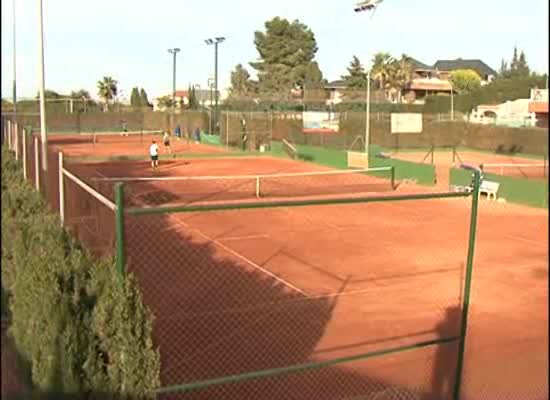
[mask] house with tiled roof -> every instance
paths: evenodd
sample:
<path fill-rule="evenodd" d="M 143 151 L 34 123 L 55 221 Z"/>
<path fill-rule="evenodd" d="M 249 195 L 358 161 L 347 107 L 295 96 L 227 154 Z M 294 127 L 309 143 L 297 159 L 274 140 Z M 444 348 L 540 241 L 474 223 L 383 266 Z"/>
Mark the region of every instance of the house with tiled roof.
<path fill-rule="evenodd" d="M 481 79 L 483 84 L 489 83 L 498 73 L 482 61 L 478 59 L 463 59 L 459 58 L 454 60 L 439 60 L 433 65 L 433 69 L 439 72 L 441 79 L 447 79 L 450 72 L 457 70 L 469 69 L 477 72 Z"/>
<path fill-rule="evenodd" d="M 439 60 L 432 66 L 417 61 L 409 57 L 414 69 L 413 80 L 403 89 L 404 99 L 406 102 L 417 103 L 423 103 L 427 95 L 451 95 L 452 87 L 450 80 L 450 72 L 462 69 L 470 69 L 476 71 L 480 76 L 482 85 L 489 83 L 496 75 L 496 72 L 483 61 L 476 59 L 464 60 L 460 58 L 453 60 Z"/>

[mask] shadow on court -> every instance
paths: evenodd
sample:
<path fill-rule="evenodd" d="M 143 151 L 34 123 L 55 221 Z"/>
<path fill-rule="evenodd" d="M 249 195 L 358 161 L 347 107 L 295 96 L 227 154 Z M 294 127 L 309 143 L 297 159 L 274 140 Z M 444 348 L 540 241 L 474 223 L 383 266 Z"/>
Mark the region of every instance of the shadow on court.
<path fill-rule="evenodd" d="M 287 286 L 194 233 L 183 224 L 178 223 L 176 215 L 149 215 L 145 216 L 127 216 L 125 224 L 128 271 L 137 277 L 145 302 L 154 313 L 153 336 L 161 354 L 161 380 L 163 387 L 318 361 L 313 353 L 333 316 L 338 296 L 327 298 L 311 298 Z M 359 396 L 387 396 L 371 398 L 430 399 L 446 399 L 438 396 L 442 391 L 440 382 L 449 383 L 453 380 L 456 351 L 454 345 L 447 345 L 447 352 L 425 354 L 421 366 L 423 379 L 407 386 L 411 390 L 401 389 L 398 385 L 375 378 L 377 364 L 367 360 L 293 374 L 226 384 L 187 392 L 161 395 L 161 399 L 238 399 L 247 398 L 270 399 L 322 399 L 351 398 Z M 416 374 L 418 365 L 411 362 L 394 369 L 399 381 L 410 374 Z M 445 319 L 438 327 L 438 335 L 452 331 L 453 324 Z M 369 332 L 357 332 L 357 337 L 368 340 Z M 434 361 L 438 368 L 437 375 L 432 369 Z M 438 390 L 438 394 L 425 393 Z"/>

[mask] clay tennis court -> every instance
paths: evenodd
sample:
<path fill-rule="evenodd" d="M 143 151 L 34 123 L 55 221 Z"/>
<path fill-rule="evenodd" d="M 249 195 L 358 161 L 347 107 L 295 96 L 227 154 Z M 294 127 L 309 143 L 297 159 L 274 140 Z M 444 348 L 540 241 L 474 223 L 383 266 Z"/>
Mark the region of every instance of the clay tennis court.
<path fill-rule="evenodd" d="M 137 277 L 146 303 L 155 314 L 154 339 L 161 352 L 163 386 L 289 365 L 322 360 L 451 336 L 458 332 L 468 236 L 470 198 L 464 199 L 395 202 L 132 216 L 126 218 L 127 269 Z M 471 313 L 464 372 L 463 399 L 494 398 L 512 393 L 518 398 L 548 398 L 547 378 L 548 292 L 548 211 L 481 201 L 471 303 Z M 262 398 L 305 398 L 326 399 L 382 392 L 391 386 L 413 388 L 420 396 L 403 398 L 450 399 L 456 360 L 456 345 L 448 344 L 292 376 L 221 386 L 186 394 L 184 398 L 218 398 L 262 394 Z M 243 159 L 201 160 L 168 163 L 158 172 L 164 176 L 201 176 L 321 171 L 325 168 L 289 160 L 262 157 Z M 78 165 L 79 176 L 94 177 L 147 176 L 148 163 L 128 163 Z M 181 187 L 156 182 L 146 183 L 153 194 L 160 184 L 163 191 L 181 195 Z M 125 188 L 142 203 L 143 188 L 133 192 L 129 182 Z M 525 388 L 540 388 L 540 392 L 525 395 Z M 430 189 L 410 187 L 412 192 Z M 372 194 L 389 194 L 375 189 Z"/>
<path fill-rule="evenodd" d="M 535 159 L 510 155 L 492 154 L 487 152 L 465 151 L 457 151 L 458 156 L 453 162 L 453 154 L 451 150 L 444 150 L 436 149 L 433 155 L 433 161 L 436 168 L 438 183 L 442 185 L 448 184 L 449 174 L 449 168 L 460 165 L 462 163 L 477 166 L 484 164 L 504 164 L 506 167 L 489 166 L 483 169 L 487 173 L 529 179 L 544 180 L 548 180 L 548 164 L 542 159 Z M 390 157 L 408 161 L 430 163 L 431 161 L 431 155 L 427 155 L 428 151 L 408 151 L 393 153 Z M 512 164 L 518 165 L 516 168 Z"/>
<path fill-rule="evenodd" d="M 162 134 L 156 133 L 132 134 L 128 136 L 122 136 L 118 133 L 104 134 L 97 134 L 95 141 L 93 133 L 87 134 L 79 133 L 65 133 L 61 135 L 52 134 L 48 136 L 49 146 L 52 148 L 62 148 L 66 156 L 139 156 L 148 157 L 148 149 L 152 141 L 155 139 L 161 150 L 161 155 L 165 154 L 165 149 L 162 143 Z M 171 135 L 171 146 L 172 154 L 201 153 L 222 153 L 226 151 L 224 148 L 176 138 Z"/>

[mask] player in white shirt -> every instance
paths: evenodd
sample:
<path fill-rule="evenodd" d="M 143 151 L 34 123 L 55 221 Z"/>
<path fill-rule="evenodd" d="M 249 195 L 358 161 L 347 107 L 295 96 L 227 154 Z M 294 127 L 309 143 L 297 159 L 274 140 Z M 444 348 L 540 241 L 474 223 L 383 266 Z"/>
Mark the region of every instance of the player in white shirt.
<path fill-rule="evenodd" d="M 151 159 L 151 164 L 153 171 L 155 170 L 158 165 L 159 148 L 155 141 L 156 140 L 152 140 L 152 143 L 149 148 L 149 151 Z"/>

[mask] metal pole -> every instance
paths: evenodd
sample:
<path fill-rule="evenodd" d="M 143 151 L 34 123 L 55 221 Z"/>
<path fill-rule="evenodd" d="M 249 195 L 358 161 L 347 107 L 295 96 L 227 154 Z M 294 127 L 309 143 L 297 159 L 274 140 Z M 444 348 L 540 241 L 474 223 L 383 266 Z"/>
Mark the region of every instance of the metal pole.
<path fill-rule="evenodd" d="M 212 128 L 212 107 L 213 97 L 212 88 L 212 84 L 209 80 L 210 98 L 210 102 L 209 106 L 210 110 L 209 115 L 209 134 L 213 135 Z"/>
<path fill-rule="evenodd" d="M 40 191 L 40 183 L 39 162 L 40 162 L 39 155 L 38 143 L 38 139 L 35 135 L 34 140 L 34 157 L 35 163 L 34 161 L 35 169 L 35 186 L 37 191 Z"/>
<path fill-rule="evenodd" d="M 115 186 L 115 202 L 116 206 L 115 213 L 116 241 L 116 267 L 118 272 L 123 276 L 125 271 L 125 246 L 124 241 L 125 237 L 124 230 L 124 188 L 122 183 L 117 183 Z"/>
<path fill-rule="evenodd" d="M 8 144 L 8 148 L 11 152 L 12 148 L 12 141 L 11 130 L 11 120 L 8 120 L 7 122 L 7 126 Z"/>
<path fill-rule="evenodd" d="M 63 160 L 63 153 L 59 151 L 59 160 L 58 158 L 59 164 L 59 205 L 60 219 L 61 225 L 63 228 L 64 224 L 65 216 L 64 204 L 64 183 Z"/>
<path fill-rule="evenodd" d="M 19 158 L 19 142 L 18 127 L 17 122 L 14 122 L 14 129 L 15 135 L 14 139 L 15 149 L 15 160 L 18 160 Z"/>
<path fill-rule="evenodd" d="M 26 145 L 26 130 L 24 127 L 22 130 L 22 150 L 23 170 L 23 174 L 24 180 L 27 180 L 27 175 L 28 177 L 27 170 L 28 166 L 27 162 Z"/>
<path fill-rule="evenodd" d="M 452 81 L 451 83 L 451 121 L 454 121 L 454 97 Z"/>
<path fill-rule="evenodd" d="M 175 102 L 176 82 L 176 53 L 174 50 L 173 55 L 173 73 L 172 92 L 172 100 L 174 104 Z"/>
<path fill-rule="evenodd" d="M 469 307 L 474 255 L 476 235 L 477 225 L 477 218 L 479 197 L 480 177 L 479 171 L 474 171 L 474 183 L 472 193 L 472 202 L 468 248 L 464 295 L 462 307 L 462 313 L 460 337 L 455 382 L 454 393 L 453 400 L 460 400 L 460 392 L 463 368 L 465 347 L 467 331 L 468 315 Z"/>
<path fill-rule="evenodd" d="M 13 103 L 14 121 L 18 120 L 17 119 L 17 106 L 16 83 L 16 4 L 15 0 L 13 0 L 13 57 Z"/>
<path fill-rule="evenodd" d="M 370 68 L 367 73 L 367 87 L 366 110 L 366 121 L 365 144 L 365 152 L 367 155 L 367 166 L 368 164 L 369 150 L 370 128 Z"/>
<path fill-rule="evenodd" d="M 217 122 L 219 118 L 218 109 L 218 41 L 216 41 L 215 44 L 215 94 L 214 92 L 215 100 L 215 119 L 214 128 L 218 134 L 220 133 L 218 130 Z"/>
<path fill-rule="evenodd" d="M 39 77 L 40 83 L 40 115 L 41 131 L 42 153 L 42 169 L 46 172 L 48 168 L 47 166 L 48 162 L 47 155 L 47 142 L 46 121 L 45 98 L 45 76 L 44 51 L 43 28 L 43 13 L 42 0 L 38 0 L 39 10 L 39 39 L 40 45 L 39 49 L 40 65 L 40 73 Z"/>

